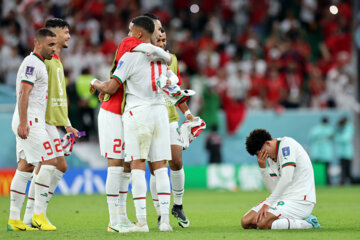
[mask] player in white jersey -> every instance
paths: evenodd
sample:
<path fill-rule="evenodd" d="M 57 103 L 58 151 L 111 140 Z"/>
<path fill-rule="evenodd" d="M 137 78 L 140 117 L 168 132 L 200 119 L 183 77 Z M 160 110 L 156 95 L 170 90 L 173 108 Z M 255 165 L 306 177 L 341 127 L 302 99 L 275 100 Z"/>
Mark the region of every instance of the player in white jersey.
<path fill-rule="evenodd" d="M 311 215 L 313 209 L 316 202 L 316 198 L 314 176 L 312 165 L 309 156 L 301 145 L 291 137 L 285 137 L 276 139 L 271 137 L 270 133 L 263 129 L 254 129 L 246 139 L 246 148 L 250 155 L 257 155 L 257 159 L 266 188 L 271 192 L 270 196 L 246 213 L 242 219 L 242 226 L 246 229 L 252 228 L 269 229 L 300 229 L 319 228 L 320 226 L 316 217 Z"/>
<path fill-rule="evenodd" d="M 18 71 L 16 83 L 16 90 L 17 102 L 12 121 L 12 129 L 16 137 L 16 147 L 18 166 L 10 187 L 10 214 L 8 224 L 8 231 L 27 230 L 35 230 L 23 223 L 20 219 L 20 213 L 24 200 L 27 183 L 30 178 L 35 166 L 41 162 L 48 163 L 54 161 L 55 157 L 52 144 L 45 128 L 45 116 L 47 100 L 48 80 L 48 76 L 44 62 L 44 59 L 51 59 L 55 51 L 56 35 L 48 29 L 41 29 L 36 32 L 34 52 L 25 58 Z M 51 171 L 53 168 L 45 166 L 39 173 L 36 183 L 39 186 L 36 188 L 35 207 L 40 214 L 47 197 L 41 195 L 47 191 L 49 184 Z M 44 223 L 42 230 L 52 230 L 50 226 Z"/>
<path fill-rule="evenodd" d="M 126 100 L 125 111 L 123 117 L 124 130 L 126 161 L 131 161 L 133 189 L 133 197 L 136 210 L 136 214 L 138 222 L 130 231 L 145 232 L 149 231 L 146 219 L 146 191 L 145 168 L 145 159 L 149 158 L 153 161 L 154 171 L 159 181 L 157 188 L 161 204 L 161 217 L 162 221 L 159 227 L 161 231 L 172 231 L 169 221 L 170 191 L 170 183 L 167 171 L 166 160 L 171 159 L 170 147 L 169 126 L 164 97 L 158 90 L 156 84 L 156 78 L 167 71 L 167 65 L 158 59 L 146 54 L 137 52 L 127 52 L 122 56 L 114 73 L 113 78 L 117 79 L 118 83 L 123 84 L 126 80 Z M 154 30 L 154 22 L 148 17 L 141 16 L 134 19 L 130 25 L 129 37 L 137 37 L 143 42 L 150 43 L 151 37 Z M 104 93 L 109 90 L 109 82 L 101 82 L 94 80 L 91 85 Z"/>

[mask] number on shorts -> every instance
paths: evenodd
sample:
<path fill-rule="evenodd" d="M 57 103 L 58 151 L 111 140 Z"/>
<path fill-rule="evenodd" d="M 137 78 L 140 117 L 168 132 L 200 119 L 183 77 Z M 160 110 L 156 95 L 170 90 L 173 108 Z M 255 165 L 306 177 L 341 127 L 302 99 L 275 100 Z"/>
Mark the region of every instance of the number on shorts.
<path fill-rule="evenodd" d="M 116 153 L 121 153 L 121 139 L 114 139 L 114 143 L 113 152 Z M 120 150 L 116 149 L 119 148 L 120 148 Z M 117 145 L 116 143 L 117 141 Z"/>
<path fill-rule="evenodd" d="M 156 91 L 156 83 L 155 78 L 156 80 L 155 73 L 155 64 L 152 60 L 152 62 L 150 62 L 151 66 L 151 74 L 152 90 L 155 91 Z M 158 71 L 159 75 L 158 77 L 160 76 L 162 72 L 161 67 L 161 62 L 159 61 L 157 61 Z"/>
<path fill-rule="evenodd" d="M 53 151 L 49 142 L 50 141 L 47 141 L 43 143 L 43 145 L 46 151 L 48 151 L 47 154 L 48 155 L 52 155 L 53 153 Z M 49 151 L 50 149 L 50 153 Z"/>
<path fill-rule="evenodd" d="M 62 152 L 61 142 L 60 139 L 54 139 L 55 147 L 56 152 Z"/>

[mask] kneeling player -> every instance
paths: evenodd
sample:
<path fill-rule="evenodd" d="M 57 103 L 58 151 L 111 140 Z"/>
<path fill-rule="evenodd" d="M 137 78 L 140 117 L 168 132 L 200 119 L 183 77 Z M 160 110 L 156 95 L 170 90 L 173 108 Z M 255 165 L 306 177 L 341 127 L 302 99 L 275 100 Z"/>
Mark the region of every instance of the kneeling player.
<path fill-rule="evenodd" d="M 273 139 L 269 133 L 263 129 L 254 129 L 246 139 L 246 148 L 250 155 L 257 155 L 257 159 L 265 185 L 271 193 L 269 197 L 254 207 L 243 216 L 242 221 L 243 228 L 248 229 L 252 228 L 269 229 L 302 229 L 319 228 L 320 226 L 316 217 L 311 215 L 313 209 L 316 201 L 314 177 L 312 165 L 309 156 L 301 145 L 293 139 L 288 137 Z"/>

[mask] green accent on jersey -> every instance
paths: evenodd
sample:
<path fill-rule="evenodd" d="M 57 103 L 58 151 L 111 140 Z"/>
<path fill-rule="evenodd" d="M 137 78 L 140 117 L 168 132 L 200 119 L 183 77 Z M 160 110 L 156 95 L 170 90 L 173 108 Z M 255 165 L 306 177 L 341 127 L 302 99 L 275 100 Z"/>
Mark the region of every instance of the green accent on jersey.
<path fill-rule="evenodd" d="M 37 57 L 37 58 L 43 62 L 44 62 L 44 60 L 39 54 L 35 53 L 32 54 Z"/>
<path fill-rule="evenodd" d="M 51 125 L 56 126 L 68 126 L 68 106 L 66 88 L 66 78 L 65 80 L 63 65 L 59 59 L 53 57 L 51 60 L 45 60 L 45 63 L 48 74 L 48 99 L 46 113 L 46 122 Z"/>
<path fill-rule="evenodd" d="M 120 78 L 114 75 L 112 75 L 111 78 L 113 78 L 117 80 L 121 85 L 122 83 L 122 82 Z"/>
<path fill-rule="evenodd" d="M 279 150 L 280 142 L 282 141 L 278 140 L 277 139 L 276 145 L 275 160 L 276 162 L 277 160 Z"/>
<path fill-rule="evenodd" d="M 26 80 L 21 80 L 21 82 L 27 83 L 33 85 L 34 85 L 34 83 Z"/>
<path fill-rule="evenodd" d="M 284 201 L 280 201 L 276 204 L 281 206 L 285 204 Z"/>
<path fill-rule="evenodd" d="M 179 116 L 177 112 L 176 107 L 170 102 L 172 101 L 166 100 L 167 109 L 168 109 L 169 122 L 178 122 L 179 120 Z M 170 54 L 172 58 L 172 62 L 170 66 L 169 65 L 169 69 L 175 73 L 177 76 L 178 74 L 178 62 L 176 57 L 174 54 Z"/>
<path fill-rule="evenodd" d="M 296 163 L 294 162 L 286 162 L 288 163 L 284 163 L 282 166 L 283 169 L 285 166 L 292 166 L 296 167 Z"/>

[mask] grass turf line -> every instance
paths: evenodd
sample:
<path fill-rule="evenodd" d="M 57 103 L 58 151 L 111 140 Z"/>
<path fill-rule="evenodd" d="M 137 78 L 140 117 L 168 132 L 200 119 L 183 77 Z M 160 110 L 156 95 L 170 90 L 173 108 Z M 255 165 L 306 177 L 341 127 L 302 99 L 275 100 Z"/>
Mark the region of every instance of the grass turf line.
<path fill-rule="evenodd" d="M 47 238 L 56 239 L 119 239 L 148 239 L 165 240 L 174 239 L 189 240 L 194 239 L 198 240 L 223 239 L 296 239 L 325 239 L 331 237 L 331 239 L 360 239 L 360 231 L 359 227 L 360 217 L 360 187 L 328 188 L 317 188 L 317 204 L 313 212 L 319 219 L 323 229 L 270 231 L 262 230 L 242 230 L 241 225 L 241 218 L 249 209 L 268 196 L 267 191 L 251 192 L 234 192 L 199 190 L 186 190 L 184 200 L 184 209 L 191 222 L 191 228 L 183 229 L 178 226 L 175 219 L 171 214 L 170 218 L 174 233 L 160 233 L 157 227 L 157 219 L 150 195 L 147 196 L 148 222 L 150 233 L 131 233 L 127 234 L 109 233 L 106 230 L 108 222 L 108 215 L 105 195 L 89 195 L 67 196 L 55 195 L 50 202 L 48 209 L 48 217 L 57 228 L 56 232 L 6 232 L 6 226 L 9 214 L 9 197 L 0 197 L 0 239 L 43 239 Z M 135 222 L 135 212 L 131 198 L 131 193 L 128 197 L 128 215 L 131 220 Z"/>

